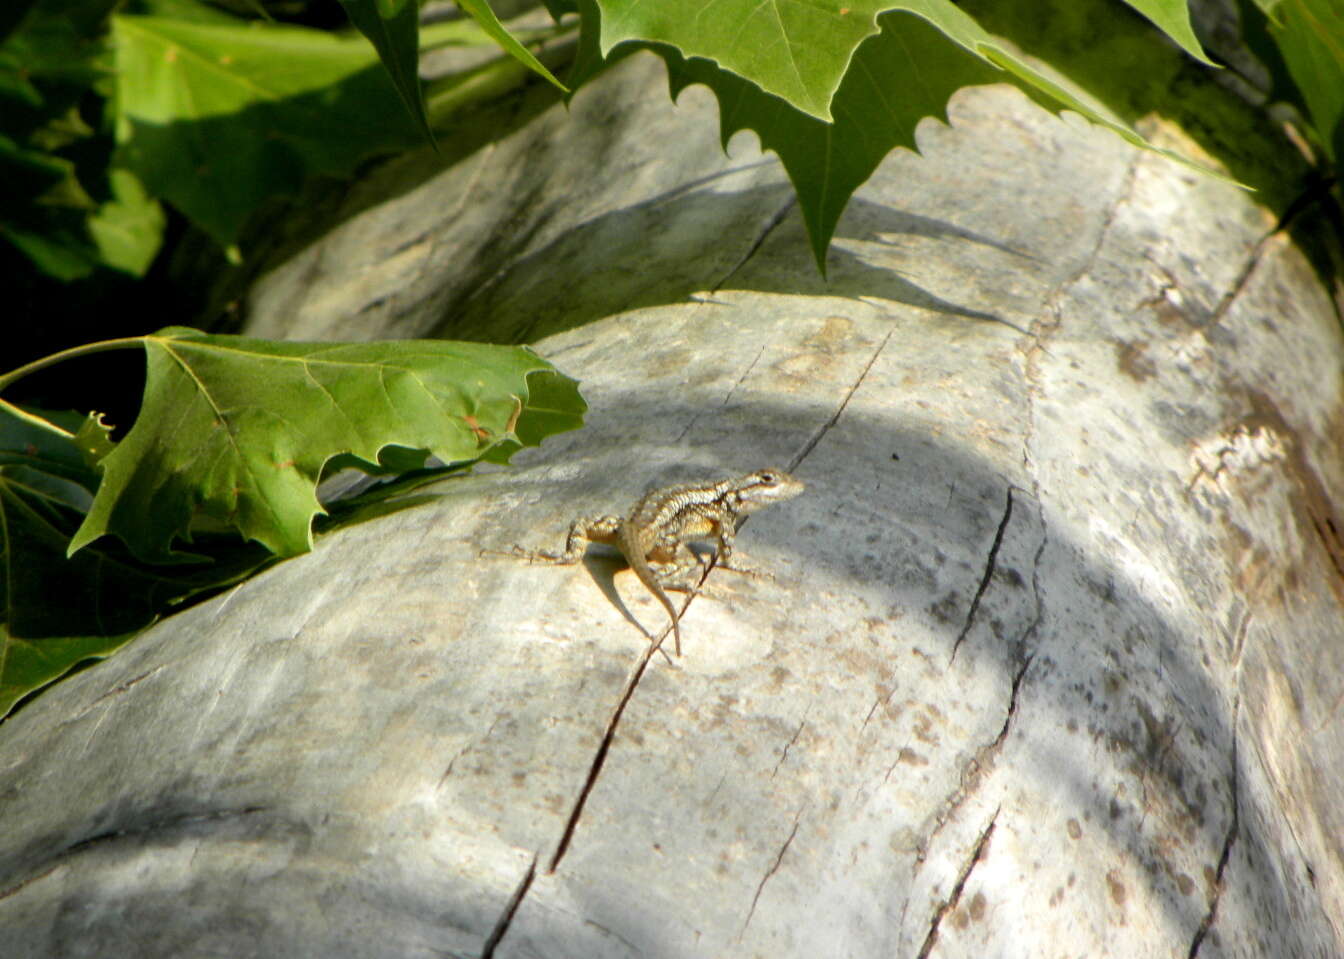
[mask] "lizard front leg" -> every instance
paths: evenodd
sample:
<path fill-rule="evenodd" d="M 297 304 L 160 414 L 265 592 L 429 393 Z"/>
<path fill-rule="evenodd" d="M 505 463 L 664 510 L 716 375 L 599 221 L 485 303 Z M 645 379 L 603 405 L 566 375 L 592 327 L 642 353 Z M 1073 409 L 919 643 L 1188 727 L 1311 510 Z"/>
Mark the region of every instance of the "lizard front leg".
<path fill-rule="evenodd" d="M 737 516 L 727 508 L 715 511 L 709 518 L 717 548 L 715 565 L 720 568 L 749 575 L 758 575 L 757 570 L 745 564 L 733 561 L 735 540 L 737 529 Z"/>
<path fill-rule="evenodd" d="M 661 555 L 668 558 L 649 560 L 649 565 L 656 580 L 665 591 L 718 600 L 725 598 L 724 594 L 705 581 L 708 560 L 685 543 L 679 543 L 670 553 L 665 549 Z M 732 567 L 728 567 L 734 571 L 751 573 Z M 716 560 L 716 565 L 723 569 L 722 564 Z"/>
<path fill-rule="evenodd" d="M 707 562 L 685 542 L 677 542 L 675 546 L 649 558 L 649 565 L 659 585 L 668 590 L 686 593 L 695 593 L 699 591 Z"/>

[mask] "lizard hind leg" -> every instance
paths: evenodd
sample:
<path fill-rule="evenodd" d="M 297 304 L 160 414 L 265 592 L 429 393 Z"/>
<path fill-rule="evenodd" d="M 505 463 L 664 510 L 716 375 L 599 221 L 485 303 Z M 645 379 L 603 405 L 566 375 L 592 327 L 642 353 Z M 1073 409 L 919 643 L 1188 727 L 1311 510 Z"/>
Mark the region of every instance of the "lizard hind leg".
<path fill-rule="evenodd" d="M 542 550 L 529 550 L 519 546 L 513 546 L 513 554 L 529 561 L 562 565 L 574 565 L 580 561 L 590 543 L 614 544 L 620 521 L 619 516 L 584 517 L 573 522 L 567 535 L 564 551 L 559 553 Z"/>
<path fill-rule="evenodd" d="M 618 516 L 606 516 L 582 518 L 575 521 L 571 526 L 567 536 L 563 562 L 570 564 L 577 563 L 590 543 L 598 543 L 608 545 L 615 545 L 621 520 Z"/>

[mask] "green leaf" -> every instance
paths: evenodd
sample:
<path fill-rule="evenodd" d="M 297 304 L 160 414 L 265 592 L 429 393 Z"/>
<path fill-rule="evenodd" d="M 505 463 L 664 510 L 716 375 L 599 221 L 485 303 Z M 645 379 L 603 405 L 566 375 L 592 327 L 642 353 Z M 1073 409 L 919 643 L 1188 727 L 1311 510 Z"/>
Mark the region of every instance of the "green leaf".
<path fill-rule="evenodd" d="M 419 38 L 421 52 L 445 47 L 497 48 L 498 44 L 471 19 L 459 19 L 422 25 Z M 553 28 L 545 33 L 549 35 L 554 32 Z"/>
<path fill-rule="evenodd" d="M 498 43 L 500 47 L 520 62 L 562 91 L 568 92 L 567 88 L 551 74 L 549 70 L 501 24 L 486 0 L 457 0 L 459 7 L 470 15 L 484 31 Z"/>
<path fill-rule="evenodd" d="M 425 449 L 414 449 L 393 445 L 388 445 L 379 450 L 377 461 L 369 461 L 348 453 L 335 455 L 324 464 L 323 479 L 338 472 L 346 470 L 355 470 L 370 476 L 393 476 L 403 473 L 424 469 L 430 454 Z"/>
<path fill-rule="evenodd" d="M 1191 26 L 1187 0 L 1124 0 L 1128 5 L 1148 19 L 1170 37 L 1190 55 L 1201 62 L 1211 66 L 1215 65 L 1207 56 L 1195 35 Z"/>
<path fill-rule="evenodd" d="M 687 61 L 657 47 L 667 62 L 674 95 L 691 82 L 706 83 L 719 100 L 723 142 L 740 129 L 756 130 L 764 148 L 777 151 L 793 183 L 818 265 L 824 270 L 824 255 L 840 216 L 853 193 L 893 148 L 916 149 L 915 130 L 919 120 L 930 116 L 946 121 L 946 103 L 961 87 L 1013 81 L 1036 100 L 1056 109 L 1067 107 L 1116 132 L 1130 142 L 1153 149 L 1133 129 L 1032 68 L 1012 54 L 962 12 L 935 1 L 907 5 L 940 12 L 936 23 L 927 15 L 888 13 L 881 16 L 881 33 L 860 47 L 832 103 L 834 123 L 825 123 L 704 60 Z M 1157 151 L 1179 162 L 1190 162 L 1168 151 Z"/>
<path fill-rule="evenodd" d="M 0 469 L 11 467 L 24 467 L 78 483 L 87 490 L 81 509 L 86 509 L 99 480 L 84 450 L 93 439 L 85 434 L 91 417 L 83 417 L 72 411 L 48 411 L 35 408 L 15 407 L 0 400 Z"/>
<path fill-rule="evenodd" d="M 1020 79 L 1052 97 L 1057 92 L 1036 73 L 1004 63 L 1005 52 L 990 57 L 971 20 L 950 0 L 825 0 L 807 3 L 761 2 L 754 0 L 721 0 L 687 9 L 674 4 L 629 0 L 596 0 L 601 13 L 600 46 L 603 57 L 625 42 L 668 44 L 685 58 L 702 58 L 776 96 L 804 113 L 826 122 L 834 118 L 832 100 L 850 71 L 859 46 L 879 32 L 878 16 L 903 11 L 922 17 L 969 51 L 997 67 L 1012 69 Z M 1133 0 L 1131 4 L 1197 57 L 1208 63 L 1191 31 L 1184 0 Z M 892 99 L 906 92 L 905 87 L 886 91 Z"/>
<path fill-rule="evenodd" d="M 128 0 L 119 7 L 117 12 L 130 15 L 151 16 L 189 22 L 237 26 L 242 21 L 240 17 L 202 0 Z"/>
<path fill-rule="evenodd" d="M 48 115 L 57 115 L 70 107 L 103 74 L 104 20 L 107 10 L 117 0 L 101 0 L 100 6 L 89 9 L 87 18 L 71 17 L 59 9 L 60 5 L 47 2 L 40 4 L 21 25 L 19 30 L 6 39 L 0 59 L 0 75 L 9 75 L 0 87 L 7 92 L 15 91 L 14 80 L 27 80 L 28 100 L 34 92 Z M 5 116 L 5 127 L 11 131 L 15 129 L 13 117 Z"/>
<path fill-rule="evenodd" d="M 574 381 L 548 365 L 544 368 L 529 374 L 527 380 L 528 396 L 515 425 L 513 436 L 508 437 L 493 450 L 491 458 L 497 462 L 507 462 L 509 456 L 501 455 L 511 444 L 518 444 L 515 448 L 539 445 L 548 436 L 574 429 L 582 424 L 581 415 L 588 408 L 578 395 Z"/>
<path fill-rule="evenodd" d="M 1280 0 L 1237 0 L 1242 40 L 1267 71 L 1269 84 L 1266 95 L 1270 102 L 1291 104 L 1308 128 L 1304 133 L 1319 143 L 1320 138 L 1310 120 L 1311 113 L 1285 59 L 1280 40 L 1283 24 L 1275 11 Z"/>
<path fill-rule="evenodd" d="M 1007 72 L 1020 88 L 1036 101 L 1056 111 L 1067 109 L 1078 113 L 1093 123 L 1107 128 L 1134 145 L 1161 154 L 1174 161 L 1200 170 L 1208 175 L 1223 176 L 1218 171 L 1207 169 L 1173 152 L 1154 147 L 1132 128 L 1079 90 L 1069 88 L 1063 78 L 1049 75 L 1030 66 L 982 28 L 970 17 L 944 0 L 925 0 L 911 6 L 912 11 L 928 19 L 965 50 L 976 53 L 989 63 Z M 941 15 L 933 17 L 936 8 Z"/>
<path fill-rule="evenodd" d="M 190 567 L 150 568 L 136 561 L 113 539 L 66 558 L 71 535 L 92 503 L 98 477 L 86 458 L 110 447 L 105 428 L 95 416 L 19 408 L 0 401 L 0 719 L 23 697 L 55 680 L 86 659 L 105 657 L 149 624 L 169 606 L 199 592 L 230 584 L 274 558 L 259 547 L 240 547 L 235 540 L 214 551 L 216 562 Z"/>
<path fill-rule="evenodd" d="M 93 207 L 93 202 L 77 183 L 73 162 L 44 150 L 21 145 L 0 134 L 0 174 L 3 178 L 6 191 L 18 197 L 46 206 Z M 13 220 L 13 213 L 7 211 L 6 220 Z"/>
<path fill-rule="evenodd" d="M 426 110 L 418 73 L 419 41 L 419 7 L 415 0 L 340 0 L 351 22 L 373 45 L 407 110 L 426 139 L 431 143 L 435 141 Z"/>
<path fill-rule="evenodd" d="M 135 173 L 151 195 L 167 199 L 226 247 L 234 243 L 249 214 L 268 197 L 296 193 L 308 174 L 348 175 L 365 156 L 417 143 L 415 131 L 378 66 L 375 54 L 361 37 L 339 38 L 315 30 L 271 24 L 236 26 L 184 22 L 150 17 L 116 16 L 113 21 L 117 71 L 116 109 L 117 163 Z"/>
<path fill-rule="evenodd" d="M 98 210 L 88 221 L 88 227 L 103 263 L 110 267 L 137 277 L 143 276 L 153 261 L 162 243 L 165 219 L 162 208 L 145 190 L 139 179 L 127 169 L 109 169 L 109 181 L 114 197 L 100 206 Z"/>
<path fill-rule="evenodd" d="M 104 423 L 100 413 L 90 413 L 79 426 L 74 438 L 74 442 L 89 469 L 94 469 L 101 460 L 113 450 L 114 445 L 110 437 L 112 428 Z"/>
<path fill-rule="evenodd" d="M 22 698 L 56 681 L 85 660 L 106 658 L 140 632 L 136 630 L 113 636 L 100 635 L 49 637 L 33 640 L 12 636 L 5 624 L 0 623 L 0 719 L 4 718 Z"/>
<path fill-rule="evenodd" d="M 1304 103 L 1318 143 L 1334 163 L 1344 157 L 1344 4 L 1336 0 L 1283 0 L 1269 8 L 1269 33 L 1281 52 L 1284 63 Z"/>
<path fill-rule="evenodd" d="M 574 59 L 565 77 L 573 97 L 574 92 L 625 56 L 645 48 L 644 44 L 632 43 L 621 44 L 605 55 L 602 50 L 600 34 L 601 14 L 596 0 L 548 0 L 547 5 L 550 14 L 558 21 L 565 13 L 578 13 L 580 18 L 580 31 Z"/>
<path fill-rule="evenodd" d="M 830 102 L 850 66 L 855 51 L 864 40 L 878 32 L 877 14 L 893 5 L 881 0 L 787 3 L 776 0 L 721 0 L 688 8 L 672 3 L 652 3 L 641 0 L 597 0 L 601 15 L 600 48 L 604 58 L 620 43 L 632 41 L 671 44 L 686 58 L 703 58 L 773 94 L 804 113 L 822 120 L 831 120 Z"/>
<path fill-rule="evenodd" d="M 10 38 L 0 56 L 0 169 L 0 237 L 20 252 L 43 274 L 66 282 L 87 277 L 99 267 L 99 253 L 88 232 L 88 220 L 99 208 L 79 176 L 97 176 L 96 165 L 88 161 L 99 150 L 99 142 L 72 104 L 84 94 L 96 73 L 90 65 L 99 47 L 75 35 L 71 23 L 51 23 L 40 10 L 27 20 L 22 32 Z"/>
<path fill-rule="evenodd" d="M 348 493 L 327 503 L 328 515 L 315 519 L 315 528 L 321 533 L 356 522 L 374 518 L 437 499 L 441 494 L 411 494 L 419 488 L 465 472 L 470 466 L 452 465 L 415 468 Z"/>
<path fill-rule="evenodd" d="M 21 23 L 33 7 L 37 6 L 40 0 L 10 0 L 0 8 L 0 41 L 6 39 Z"/>
<path fill-rule="evenodd" d="M 141 558 L 165 561 L 183 558 L 171 550 L 176 537 L 190 538 L 195 513 L 228 523 L 282 557 L 311 548 L 311 521 L 322 510 L 314 491 L 326 461 L 344 452 L 373 463 L 386 445 L 426 450 L 448 464 L 504 458 L 521 444 L 581 424 L 584 407 L 572 380 L 542 378 L 546 409 L 532 409 L 530 376 L 554 369 L 528 349 L 442 341 L 343 344 L 274 342 L 170 328 L 144 338 L 148 370 L 142 409 L 132 430 L 99 464 L 104 477 L 89 513 L 69 546 L 72 553 L 109 531 L 118 536 Z"/>
<path fill-rule="evenodd" d="M 192 591 L 190 587 L 117 558 L 107 551 L 92 549 L 69 560 L 65 554 L 71 532 L 80 518 L 79 496 L 87 506 L 89 494 L 80 486 L 34 468 L 19 466 L 0 467 L 0 571 L 5 579 L 0 585 L 0 616 L 11 635 L 32 639 L 68 635 L 110 635 L 140 628 L 151 622 L 162 603 Z"/>
<path fill-rule="evenodd" d="M 95 252 L 88 240 L 77 231 L 59 227 L 51 227 L 41 230 L 28 230 L 0 223 L 0 236 L 22 253 L 44 274 L 63 281 L 75 280 L 89 275 L 96 266 Z"/>
<path fill-rule="evenodd" d="M 703 60 L 685 61 L 665 54 L 674 96 L 692 82 L 705 83 L 714 93 L 720 105 L 721 138 L 725 144 L 739 129 L 754 129 L 763 147 L 778 153 L 794 185 L 817 263 L 824 272 L 824 256 L 839 217 L 851 196 L 890 151 L 899 146 L 915 149 L 914 128 L 923 117 L 934 116 L 945 120 L 946 100 L 962 86 L 994 82 L 998 72 L 950 43 L 940 32 L 918 17 L 891 14 L 884 21 L 885 30 L 875 40 L 862 47 L 835 100 L 836 122 L 826 124 Z"/>
<path fill-rule="evenodd" d="M 96 131 L 95 96 L 107 81 L 105 32 L 107 15 L 115 0 L 43 0 L 0 50 L 0 191 L 0 208 L 4 209 L 3 237 L 45 274 L 67 282 L 86 277 L 102 266 L 142 275 L 161 243 L 162 221 L 158 205 L 126 183 L 104 180 L 106 155 L 112 148 L 110 132 Z M 92 127 L 81 112 L 81 103 L 95 123 Z"/>

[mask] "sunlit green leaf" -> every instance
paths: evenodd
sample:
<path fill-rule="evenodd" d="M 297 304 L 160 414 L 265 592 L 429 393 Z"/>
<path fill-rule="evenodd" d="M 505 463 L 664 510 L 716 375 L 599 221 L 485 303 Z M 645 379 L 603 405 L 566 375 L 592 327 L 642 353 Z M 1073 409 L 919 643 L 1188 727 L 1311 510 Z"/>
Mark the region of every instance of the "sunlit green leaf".
<path fill-rule="evenodd" d="M 658 48 L 668 62 L 674 91 L 696 81 L 710 86 L 719 101 L 723 140 L 742 128 L 757 131 L 765 148 L 777 151 L 796 189 L 814 253 L 820 266 L 840 215 L 852 195 L 890 151 L 898 147 L 915 149 L 915 127 L 925 116 L 946 120 L 946 102 L 961 87 L 1001 82 L 1015 82 L 1038 101 L 1057 109 L 1070 108 L 1137 145 L 1152 147 L 1130 127 L 1028 65 L 956 8 L 934 0 L 906 4 L 924 13 L 886 13 L 881 18 L 882 32 L 860 47 L 832 102 L 833 122 L 825 123 L 704 60 L 687 61 Z M 1157 151 L 1179 162 L 1190 162 L 1168 151 Z M 937 9 L 937 21 L 927 15 Z"/>
<path fill-rule="evenodd" d="M 417 141 L 415 130 L 366 41 L 358 37 L 340 38 L 315 30 L 261 23 L 241 27 L 191 23 L 150 17 L 119 16 L 112 19 L 116 45 L 118 162 L 134 172 L 151 195 L 167 199 L 225 246 L 233 243 L 250 213 L 266 198 L 296 192 L 308 175 L 319 172 L 343 175 L 371 153 L 407 147 Z"/>
<path fill-rule="evenodd" d="M 861 42 L 878 32 L 877 15 L 893 5 L 883 0 L 856 0 L 852 2 L 788 3 L 777 0 L 722 0 L 690 6 L 634 0 L 596 0 L 601 14 L 601 52 L 605 57 L 621 42 L 665 43 L 675 48 L 682 56 L 706 59 L 781 99 L 802 112 L 822 120 L 831 120 L 831 99 L 850 66 L 850 61 Z"/>
<path fill-rule="evenodd" d="M 458 0 L 458 5 L 475 20 L 477 24 L 509 54 L 562 91 L 567 91 L 566 87 L 552 75 L 550 71 L 500 23 L 486 0 Z"/>
<path fill-rule="evenodd" d="M 673 46 L 682 57 L 704 59 L 772 94 L 803 113 L 822 120 L 834 119 L 832 99 L 851 70 L 859 46 L 878 32 L 879 15 L 904 12 L 920 16 L 971 53 L 996 66 L 1013 69 L 1019 79 L 1052 96 L 1055 92 L 1032 72 L 989 55 L 968 17 L 950 0 L 826 0 L 807 4 L 751 0 L 720 0 L 688 6 L 642 0 L 596 0 L 601 16 L 601 52 L 605 56 L 624 42 L 658 43 Z M 1132 4 L 1198 58 L 1205 59 L 1190 29 L 1184 0 L 1133 0 Z M 894 87 L 885 92 L 892 101 L 905 95 L 910 88 Z"/>
<path fill-rule="evenodd" d="M 120 536 L 140 558 L 168 561 L 176 537 L 189 537 L 193 514 L 200 513 L 231 525 L 280 556 L 309 550 L 312 518 L 322 512 L 314 488 L 328 460 L 345 452 L 373 463 L 386 445 L 426 450 L 447 464 L 505 458 L 521 444 L 580 424 L 584 405 L 570 382 L 528 349 L 442 341 L 340 344 L 271 342 L 170 328 L 143 339 L 148 363 L 144 400 L 134 428 L 99 464 L 104 476 L 90 512 L 71 543 L 71 553 L 107 532 Z M 530 378 L 539 373 L 545 407 L 533 409 Z"/>
<path fill-rule="evenodd" d="M 165 217 L 161 206 L 147 194 L 139 179 L 127 169 L 114 169 L 109 170 L 109 180 L 114 197 L 102 205 L 89 220 L 89 230 L 98 249 L 103 263 L 112 268 L 140 277 L 148 270 L 162 243 Z"/>

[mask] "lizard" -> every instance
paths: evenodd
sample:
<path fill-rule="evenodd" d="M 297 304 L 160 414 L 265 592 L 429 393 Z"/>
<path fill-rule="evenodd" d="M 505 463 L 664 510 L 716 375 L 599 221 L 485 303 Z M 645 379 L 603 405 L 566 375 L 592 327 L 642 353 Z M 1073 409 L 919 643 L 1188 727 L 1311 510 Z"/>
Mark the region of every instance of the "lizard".
<path fill-rule="evenodd" d="M 576 519 L 570 527 L 563 554 L 515 549 L 516 555 L 569 566 L 578 562 L 591 542 L 619 548 L 639 580 L 665 608 L 671 617 L 677 656 L 681 655 L 680 617 L 665 589 L 691 591 L 695 588 L 684 585 L 685 577 L 701 563 L 688 544 L 693 541 L 716 540 L 718 565 L 740 571 L 750 571 L 730 564 L 735 534 L 745 516 L 764 507 L 793 498 L 803 491 L 804 484 L 781 469 L 767 468 L 718 482 L 671 485 L 651 490 L 640 499 L 625 517 L 610 515 Z"/>

